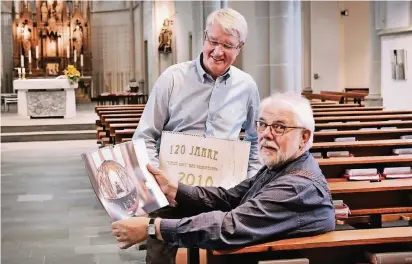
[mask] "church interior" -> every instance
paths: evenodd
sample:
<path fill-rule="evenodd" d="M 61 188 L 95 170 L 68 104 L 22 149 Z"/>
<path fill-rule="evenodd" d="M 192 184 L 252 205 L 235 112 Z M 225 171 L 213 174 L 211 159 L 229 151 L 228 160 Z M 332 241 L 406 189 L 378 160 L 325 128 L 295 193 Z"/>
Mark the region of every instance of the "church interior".
<path fill-rule="evenodd" d="M 145 263 L 146 249 L 144 245 L 122 250 L 111 233 L 111 221 L 95 194 L 81 157 L 83 153 L 131 141 L 159 76 L 173 65 L 194 60 L 202 54 L 206 21 L 209 14 L 220 8 L 232 8 L 244 16 L 248 29 L 247 39 L 232 65 L 254 77 L 261 100 L 278 92 L 299 93 L 310 101 L 315 122 L 314 142 L 310 151 L 317 160 L 329 184 L 336 214 L 336 230 L 327 236 L 305 239 L 286 239 L 229 251 L 180 248 L 176 258 L 177 264 L 238 263 L 410 263 L 412 255 L 412 1 L 240 1 L 224 0 L 194 1 L 6 0 L 1 2 L 1 253 L 2 263 L 48 264 L 53 263 L 102 264 Z M 358 169 L 377 170 L 371 178 L 347 173 Z M 368 252 L 385 252 L 374 256 L 383 262 L 375 262 Z M 238 139 L 243 139 L 245 131 L 241 131 Z M 393 168 L 394 174 L 390 175 L 388 168 Z"/>

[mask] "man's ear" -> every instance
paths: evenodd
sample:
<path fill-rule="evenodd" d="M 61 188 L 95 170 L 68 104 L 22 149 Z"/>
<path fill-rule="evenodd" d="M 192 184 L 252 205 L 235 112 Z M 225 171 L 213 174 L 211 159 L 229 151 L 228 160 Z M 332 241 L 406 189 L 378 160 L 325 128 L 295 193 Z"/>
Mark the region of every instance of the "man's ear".
<path fill-rule="evenodd" d="M 302 133 L 302 142 L 305 146 L 306 144 L 309 140 L 311 135 L 311 131 L 310 131 L 306 129 L 304 129 Z"/>

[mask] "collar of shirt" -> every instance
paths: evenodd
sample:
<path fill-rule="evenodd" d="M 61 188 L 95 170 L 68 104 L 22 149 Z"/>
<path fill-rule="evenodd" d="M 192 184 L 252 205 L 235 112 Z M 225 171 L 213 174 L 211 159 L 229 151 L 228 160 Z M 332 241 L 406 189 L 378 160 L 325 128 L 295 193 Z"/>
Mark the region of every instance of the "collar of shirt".
<path fill-rule="evenodd" d="M 305 151 L 304 153 L 295 159 L 287 162 L 279 167 L 272 168 L 268 168 L 268 171 L 275 172 L 273 173 L 278 173 L 291 164 L 294 163 L 294 164 L 300 161 L 304 161 L 309 155 L 310 154 L 309 151 Z"/>
<path fill-rule="evenodd" d="M 210 81 L 214 82 L 213 78 L 207 73 L 206 72 L 204 69 L 202 59 L 203 61 L 203 53 L 202 53 L 196 58 L 195 62 L 196 68 L 198 75 L 198 76 L 202 83 L 205 83 L 206 79 L 208 79 Z M 229 67 L 229 68 L 223 75 L 218 77 L 217 80 L 221 82 L 225 81 L 231 76 L 232 72 L 232 67 Z"/>

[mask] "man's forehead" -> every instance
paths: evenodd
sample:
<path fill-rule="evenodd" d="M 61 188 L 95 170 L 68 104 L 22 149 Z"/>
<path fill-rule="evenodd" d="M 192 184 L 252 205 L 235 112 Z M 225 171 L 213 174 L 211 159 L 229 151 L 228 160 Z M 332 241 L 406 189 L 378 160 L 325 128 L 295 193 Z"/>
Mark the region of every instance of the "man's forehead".
<path fill-rule="evenodd" d="M 293 117 L 293 112 L 289 110 L 277 108 L 273 108 L 265 107 L 260 113 L 259 117 L 260 119 L 264 119 L 270 121 L 284 121 L 282 122 L 292 121 Z"/>

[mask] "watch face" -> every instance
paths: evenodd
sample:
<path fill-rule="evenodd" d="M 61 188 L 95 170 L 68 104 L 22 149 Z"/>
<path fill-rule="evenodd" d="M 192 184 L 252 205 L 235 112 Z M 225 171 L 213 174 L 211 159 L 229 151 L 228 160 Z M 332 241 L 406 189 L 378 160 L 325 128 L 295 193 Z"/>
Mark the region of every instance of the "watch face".
<path fill-rule="evenodd" d="M 148 226 L 148 234 L 151 235 L 155 235 L 155 225 L 151 224 Z"/>

